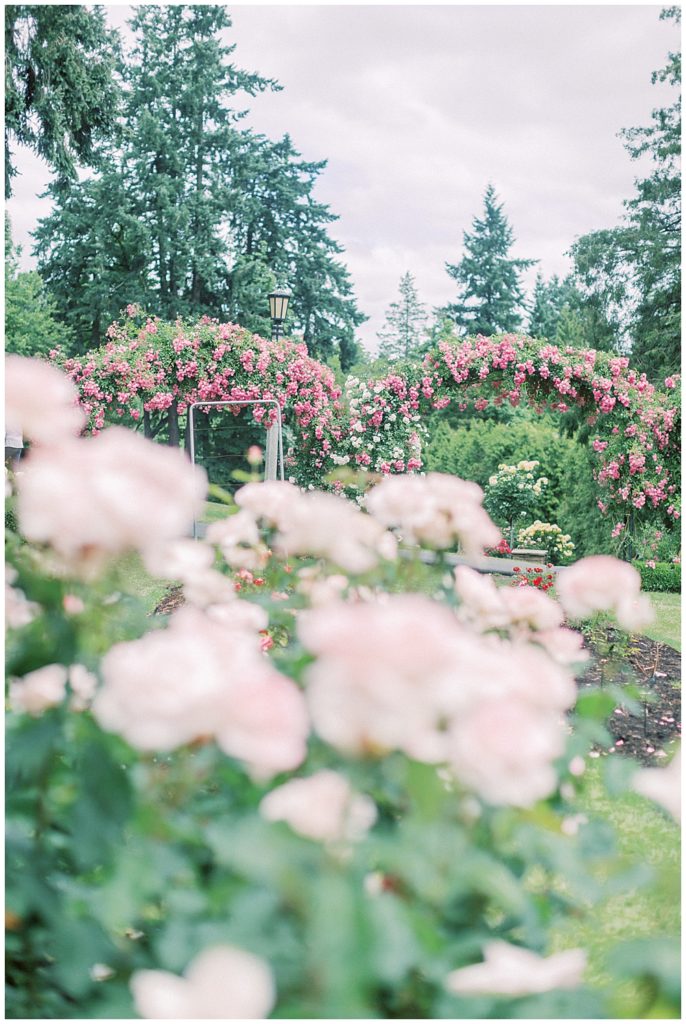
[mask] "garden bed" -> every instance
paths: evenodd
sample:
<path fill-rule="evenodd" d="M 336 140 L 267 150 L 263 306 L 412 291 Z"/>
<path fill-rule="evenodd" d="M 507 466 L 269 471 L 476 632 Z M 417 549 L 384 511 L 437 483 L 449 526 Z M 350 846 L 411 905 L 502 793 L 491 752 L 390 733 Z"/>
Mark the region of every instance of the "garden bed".
<path fill-rule="evenodd" d="M 643 765 L 658 766 L 665 763 L 666 752 L 665 747 L 681 738 L 681 654 L 673 648 L 643 635 L 629 638 L 610 627 L 595 631 L 585 644 L 594 659 L 577 680 L 580 690 L 587 687 L 608 685 L 612 683 L 634 687 L 638 694 L 641 711 L 633 714 L 622 702 L 616 705 L 606 723 L 613 741 L 607 752 L 618 752 L 634 758 Z M 618 666 L 612 668 L 611 663 L 624 646 L 624 656 Z"/>

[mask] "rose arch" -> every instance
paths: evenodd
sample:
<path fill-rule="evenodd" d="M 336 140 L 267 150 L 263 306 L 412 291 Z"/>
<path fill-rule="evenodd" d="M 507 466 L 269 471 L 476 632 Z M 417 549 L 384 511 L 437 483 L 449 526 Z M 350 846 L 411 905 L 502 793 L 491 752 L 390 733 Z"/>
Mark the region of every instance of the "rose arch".
<path fill-rule="evenodd" d="M 302 484 L 321 484 L 324 478 L 339 473 L 341 488 L 350 476 L 347 467 L 385 475 L 421 470 L 425 414 L 455 402 L 463 409 L 527 402 L 536 410 L 552 409 L 564 413 L 576 408 L 591 432 L 589 440 L 598 463 L 593 475 L 604 488 L 600 509 L 616 518 L 615 532 L 624 530 L 632 517 L 672 522 L 679 518 L 679 377 L 669 377 L 661 390 L 632 368 L 628 359 L 589 349 L 561 348 L 520 335 L 445 340 L 417 364 L 404 364 L 380 380 L 365 381 L 349 378 L 342 393 L 330 369 L 308 356 L 305 346 L 287 339 L 271 342 L 238 326 L 210 320 L 168 323 L 146 316 L 137 306 L 128 306 L 125 318 L 109 327 L 106 345 L 79 358 L 62 360 L 58 352 L 51 353 L 77 384 L 93 433 L 109 422 L 123 422 L 177 445 L 183 433 L 184 415 L 190 403 L 221 400 L 277 399 L 290 430 L 291 448 L 286 460 L 288 473 Z M 251 416 L 268 427 L 272 414 L 266 406 L 253 406 Z"/>
<path fill-rule="evenodd" d="M 616 534 L 625 529 L 632 518 L 673 522 L 679 518 L 680 419 L 679 376 L 668 377 L 660 390 L 631 367 L 628 359 L 589 349 L 562 348 L 519 335 L 454 339 L 442 342 L 419 365 L 407 366 L 375 382 L 348 382 L 350 429 L 346 431 L 346 461 L 382 473 L 411 471 L 421 467 L 422 421 L 428 411 L 456 402 L 461 409 L 483 410 L 490 404 L 515 406 L 525 401 L 540 413 L 546 408 L 565 413 L 576 408 L 590 431 L 589 443 L 598 462 L 593 476 L 604 488 L 604 498 L 598 502 L 601 511 L 616 516 Z"/>

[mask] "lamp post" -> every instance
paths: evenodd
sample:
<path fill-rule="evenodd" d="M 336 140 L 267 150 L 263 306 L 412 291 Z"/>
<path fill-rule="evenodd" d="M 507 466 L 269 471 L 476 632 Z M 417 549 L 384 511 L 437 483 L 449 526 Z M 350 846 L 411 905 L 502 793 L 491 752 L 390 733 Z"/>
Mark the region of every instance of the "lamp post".
<path fill-rule="evenodd" d="M 277 288 L 268 295 L 272 325 L 272 341 L 278 341 L 280 334 L 281 326 L 286 317 L 289 302 L 292 292 L 286 288 Z"/>

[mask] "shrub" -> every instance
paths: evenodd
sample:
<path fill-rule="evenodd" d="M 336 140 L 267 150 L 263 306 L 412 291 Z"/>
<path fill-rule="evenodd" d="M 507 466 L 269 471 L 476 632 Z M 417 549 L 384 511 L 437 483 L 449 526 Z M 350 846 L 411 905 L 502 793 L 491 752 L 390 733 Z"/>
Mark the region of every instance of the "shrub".
<path fill-rule="evenodd" d="M 634 565 L 640 573 L 643 591 L 652 592 L 681 592 L 681 563 L 656 562 L 651 564 L 635 561 Z"/>
<path fill-rule="evenodd" d="M 518 531 L 517 542 L 522 547 L 545 550 L 548 561 L 559 564 L 570 560 L 574 554 L 575 546 L 569 534 L 564 534 L 559 526 L 554 523 L 545 523 L 537 520 L 529 526 Z"/>

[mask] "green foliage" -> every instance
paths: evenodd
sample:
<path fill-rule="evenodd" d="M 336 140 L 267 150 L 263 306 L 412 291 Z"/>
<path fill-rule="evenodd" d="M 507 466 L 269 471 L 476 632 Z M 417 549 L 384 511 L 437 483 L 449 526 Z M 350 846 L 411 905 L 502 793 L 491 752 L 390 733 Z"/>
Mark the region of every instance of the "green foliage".
<path fill-rule="evenodd" d="M 107 28 L 102 8 L 79 5 L 9 5 L 5 5 L 5 140 L 6 198 L 11 194 L 11 178 L 16 175 L 12 149 L 13 142 L 30 147 L 60 176 L 75 178 L 77 164 L 92 163 L 98 142 L 108 137 L 113 128 L 118 109 L 119 89 L 113 75 L 120 48 L 118 33 Z"/>
<path fill-rule="evenodd" d="M 498 525 L 508 528 L 508 538 L 510 547 L 514 547 L 514 530 L 517 523 L 530 520 L 537 505 L 541 498 L 548 483 L 547 477 L 536 477 L 540 464 L 535 460 L 521 460 L 515 465 L 500 463 L 495 474 L 489 477 L 484 496 L 484 507 Z"/>
<path fill-rule="evenodd" d="M 644 562 L 636 561 L 633 566 L 640 572 L 642 590 L 649 592 L 681 593 L 681 564 L 659 562 L 649 565 Z"/>
<path fill-rule="evenodd" d="M 680 362 L 680 281 L 681 181 L 679 164 L 680 144 L 681 102 L 679 94 L 670 105 L 653 110 L 650 126 L 626 129 L 622 134 L 632 160 L 648 154 L 654 167 L 648 176 L 637 180 L 635 196 L 625 202 L 624 223 L 618 227 L 593 232 L 578 239 L 571 250 L 575 268 L 575 277 L 584 295 L 599 307 L 608 320 L 618 325 L 631 351 L 632 363 L 656 382 L 679 370 Z M 653 81 L 679 88 L 681 76 L 680 53 L 669 53 L 667 65 L 653 75 Z M 680 8 L 664 9 L 660 17 L 680 22 Z"/>
<path fill-rule="evenodd" d="M 39 274 L 34 271 L 25 272 L 19 271 L 18 260 L 21 250 L 13 247 L 9 235 L 9 223 L 6 219 L 5 268 L 5 350 L 24 356 L 46 355 L 53 348 L 61 347 L 67 350 L 71 347 L 71 333 L 67 326 L 58 319 L 56 304 L 47 291 Z"/>
<path fill-rule="evenodd" d="M 571 276 L 561 280 L 554 274 L 547 283 L 539 272 L 536 278 L 528 327 L 528 332 L 532 337 L 546 339 L 560 347 L 591 348 L 598 350 L 616 351 L 618 342 L 616 326 L 607 321 L 598 305 L 592 298 L 582 295 Z"/>
<path fill-rule="evenodd" d="M 391 303 L 386 314 L 385 322 L 378 335 L 380 341 L 379 358 L 392 362 L 398 359 L 408 359 L 417 355 L 423 341 L 426 318 L 423 305 L 419 301 L 413 277 L 408 271 L 400 280 L 399 289 L 400 299 Z"/>
<path fill-rule="evenodd" d="M 521 309 L 524 297 L 520 281 L 520 272 L 534 264 L 535 260 L 511 258 L 510 253 L 514 240 L 514 234 L 503 212 L 503 203 L 498 203 L 494 187 L 489 183 L 484 195 L 484 208 L 482 218 L 474 218 L 472 233 L 464 232 L 463 240 L 465 254 L 458 264 L 445 263 L 447 272 L 462 288 L 458 301 L 446 307 L 444 311 L 453 321 L 458 330 L 464 333 L 489 335 L 516 330 L 521 322 Z"/>
<path fill-rule="evenodd" d="M 428 469 L 452 474 L 475 481 L 484 488 L 500 463 L 517 462 L 524 454 L 540 462 L 541 472 L 550 482 L 542 494 L 534 513 L 544 520 L 559 523 L 572 537 L 578 556 L 609 550 L 611 525 L 601 514 L 596 505 L 598 490 L 592 479 L 592 467 L 588 448 L 561 434 L 550 416 L 532 418 L 525 410 L 508 411 L 508 422 L 499 423 L 492 420 L 472 419 L 455 429 L 443 420 L 434 427 L 424 453 Z"/>
<path fill-rule="evenodd" d="M 652 605 L 656 613 L 656 620 L 645 629 L 646 635 L 659 642 L 664 643 L 680 651 L 681 647 L 681 593 L 667 593 L 663 592 L 650 594 Z"/>

